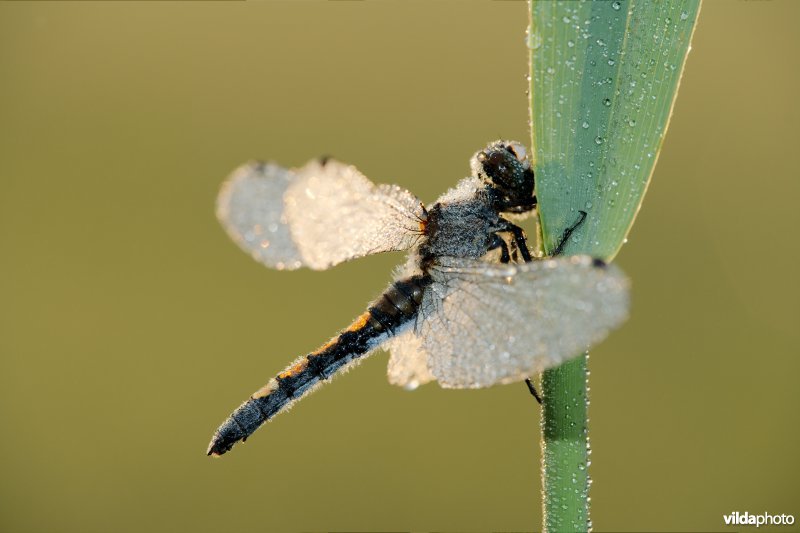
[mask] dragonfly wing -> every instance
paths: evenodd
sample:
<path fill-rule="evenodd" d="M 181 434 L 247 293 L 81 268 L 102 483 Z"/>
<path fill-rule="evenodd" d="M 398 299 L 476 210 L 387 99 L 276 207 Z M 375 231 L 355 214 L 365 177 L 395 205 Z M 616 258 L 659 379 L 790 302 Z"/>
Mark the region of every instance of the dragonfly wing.
<path fill-rule="evenodd" d="M 272 163 L 249 163 L 235 170 L 223 186 L 217 199 L 217 215 L 230 237 L 259 262 L 276 269 L 293 269 L 303 267 L 321 270 L 350 259 L 380 252 L 406 249 L 414 245 L 420 236 L 425 213 L 421 203 L 414 195 L 397 186 L 375 185 L 354 167 L 331 160 L 314 161 L 297 170 L 288 170 Z"/>
<path fill-rule="evenodd" d="M 628 280 L 614 265 L 601 266 L 585 255 L 511 265 L 487 263 L 468 259 L 444 258 L 430 271 L 434 281 L 424 295 L 421 309 L 422 319 L 416 325 L 424 350 L 428 352 L 430 370 L 443 387 L 474 388 L 521 380 L 585 351 L 592 344 L 598 342 L 628 317 Z"/>
<path fill-rule="evenodd" d="M 272 163 L 259 163 L 253 162 L 242 166 L 235 170 L 223 185 L 217 199 L 217 216 L 230 237 L 245 251 L 258 261 L 270 267 L 281 269 L 293 269 L 303 266 L 303 258 L 292 237 L 285 215 L 283 196 L 296 177 L 292 172 Z"/>
<path fill-rule="evenodd" d="M 410 390 L 416 389 L 420 385 L 427 383 L 435 379 L 428 367 L 428 354 L 423 348 L 421 338 L 416 335 L 412 327 L 386 342 L 384 347 L 391 352 L 388 367 L 388 379 L 391 384 L 401 386 Z"/>

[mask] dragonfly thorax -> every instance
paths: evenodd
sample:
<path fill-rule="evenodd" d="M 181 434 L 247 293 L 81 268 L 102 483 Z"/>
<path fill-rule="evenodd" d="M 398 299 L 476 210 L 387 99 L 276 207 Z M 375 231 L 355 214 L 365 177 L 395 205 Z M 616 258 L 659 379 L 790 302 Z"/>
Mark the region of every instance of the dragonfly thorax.
<path fill-rule="evenodd" d="M 423 263 L 428 259 L 444 256 L 470 258 L 479 258 L 485 255 L 491 246 L 494 233 L 502 228 L 502 220 L 493 206 L 492 199 L 487 191 L 478 189 L 470 199 L 452 202 L 438 202 L 429 209 L 425 232 L 427 237 L 420 247 L 420 256 Z"/>

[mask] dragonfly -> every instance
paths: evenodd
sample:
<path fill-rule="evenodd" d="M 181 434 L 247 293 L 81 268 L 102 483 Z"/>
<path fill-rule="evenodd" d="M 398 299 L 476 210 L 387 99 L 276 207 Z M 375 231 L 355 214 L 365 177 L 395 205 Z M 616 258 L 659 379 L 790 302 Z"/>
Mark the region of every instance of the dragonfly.
<path fill-rule="evenodd" d="M 221 456 L 269 420 L 343 370 L 353 366 L 380 348 L 389 351 L 388 382 L 411 389 L 435 380 L 444 388 L 478 388 L 521 381 L 586 351 L 627 319 L 629 282 L 620 269 L 588 256 L 562 256 L 567 239 L 588 215 L 581 210 L 575 223 L 564 232 L 551 257 L 532 255 L 524 230 L 514 222 L 536 214 L 535 176 L 525 147 L 517 141 L 497 140 L 474 154 L 470 161 L 471 173 L 427 208 L 415 195 L 396 185 L 375 185 L 353 166 L 327 158 L 315 159 L 299 169 L 288 170 L 274 163 L 251 162 L 236 169 L 223 185 L 217 199 L 217 216 L 230 237 L 257 261 L 277 270 L 307 269 L 324 270 L 351 259 L 388 251 L 408 251 L 407 259 L 396 271 L 389 287 L 351 324 L 313 352 L 300 356 L 239 406 L 214 433 L 206 454 Z"/>

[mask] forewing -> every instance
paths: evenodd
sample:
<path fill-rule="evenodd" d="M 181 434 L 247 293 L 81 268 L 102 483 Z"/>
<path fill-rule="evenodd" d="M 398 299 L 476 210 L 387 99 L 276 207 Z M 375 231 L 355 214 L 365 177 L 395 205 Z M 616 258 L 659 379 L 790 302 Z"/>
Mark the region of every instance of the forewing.
<path fill-rule="evenodd" d="M 331 160 L 311 162 L 299 170 L 288 170 L 271 163 L 249 163 L 236 170 L 222 187 L 217 202 L 217 214 L 229 235 L 258 261 L 276 269 L 292 269 L 304 267 L 321 270 L 347 260 L 378 252 L 408 249 L 421 236 L 420 224 L 424 217 L 424 210 L 419 200 L 410 193 L 396 186 L 373 184 L 354 167 Z"/>
<path fill-rule="evenodd" d="M 380 252 L 409 249 L 420 237 L 424 211 L 421 202 L 413 195 L 400 187 L 389 185 L 375 185 L 359 172 L 355 167 L 329 160 L 325 163 L 313 161 L 298 171 L 298 179 L 285 196 L 287 218 L 291 225 L 292 233 L 305 259 L 311 267 L 324 268 L 349 259 Z"/>
<path fill-rule="evenodd" d="M 420 385 L 427 383 L 435 379 L 428 367 L 428 354 L 423 348 L 421 338 L 416 335 L 412 327 L 392 338 L 385 344 L 385 348 L 390 351 L 390 357 L 388 365 L 388 379 L 391 384 L 401 386 L 410 390 L 416 389 Z"/>
<path fill-rule="evenodd" d="M 417 332 L 429 357 L 429 369 L 443 387 L 474 388 L 521 380 L 579 354 L 604 337 L 628 317 L 628 282 L 623 273 L 613 265 L 599 266 L 588 256 L 566 257 L 515 265 L 490 264 L 468 259 L 443 258 L 430 272 L 434 280 L 424 295 Z"/>

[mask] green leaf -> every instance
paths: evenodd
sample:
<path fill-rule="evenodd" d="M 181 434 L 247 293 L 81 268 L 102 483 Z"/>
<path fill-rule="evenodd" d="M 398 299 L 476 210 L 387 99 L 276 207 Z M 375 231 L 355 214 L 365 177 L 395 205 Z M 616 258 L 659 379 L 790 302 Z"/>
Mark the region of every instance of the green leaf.
<path fill-rule="evenodd" d="M 564 254 L 585 254 L 611 261 L 621 247 L 639 209 L 665 135 L 700 5 L 700 0 L 556 1 L 531 1 L 528 40 L 531 68 L 531 115 L 532 149 L 544 250 L 548 253 L 555 249 L 566 229 L 574 225 L 583 210 L 587 213 L 586 221 L 573 233 L 564 249 Z M 542 373 L 543 408 L 542 425 L 544 531 L 590 531 L 589 501 L 588 379 L 586 354 Z"/>
<path fill-rule="evenodd" d="M 531 50 L 531 116 L 537 190 L 545 250 L 552 250 L 565 229 L 577 221 L 580 209 L 589 213 L 586 221 L 573 235 L 565 250 L 567 254 L 585 253 L 608 260 L 614 257 L 624 241 L 640 205 L 665 135 L 699 8 L 699 0 L 633 1 L 533 1 L 528 44 Z"/>

